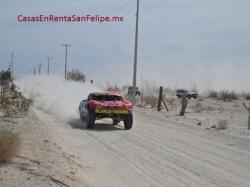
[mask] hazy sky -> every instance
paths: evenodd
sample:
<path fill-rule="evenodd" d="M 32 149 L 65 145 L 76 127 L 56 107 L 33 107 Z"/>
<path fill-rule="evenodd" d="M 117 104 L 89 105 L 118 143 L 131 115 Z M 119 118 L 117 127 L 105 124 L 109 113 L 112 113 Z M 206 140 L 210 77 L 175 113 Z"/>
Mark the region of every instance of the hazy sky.
<path fill-rule="evenodd" d="M 64 74 L 64 49 L 60 44 L 67 43 L 73 45 L 69 50 L 69 68 L 79 68 L 86 74 L 88 80 L 92 79 L 101 84 L 111 83 L 126 84 L 132 84 L 132 74 L 133 68 L 135 17 L 136 0 L 76 0 L 72 1 L 66 0 L 7 0 L 0 0 L 0 70 L 8 67 L 11 51 L 15 52 L 15 75 L 19 76 L 30 73 L 33 67 L 38 67 L 38 63 L 43 63 L 43 72 L 46 67 L 46 56 L 52 56 L 51 72 Z M 194 85 L 203 90 L 208 89 L 224 89 L 224 88 L 250 91 L 249 79 L 250 75 L 250 0 L 140 0 L 141 5 L 140 10 L 138 63 L 138 82 L 140 86 L 142 78 L 165 86 L 172 87 L 177 83 L 177 87 L 185 87 L 189 88 Z M 123 16 L 124 22 L 114 23 L 19 23 L 16 17 L 21 14 L 25 16 L 52 15 L 62 16 L 67 15 L 82 15 Z"/>

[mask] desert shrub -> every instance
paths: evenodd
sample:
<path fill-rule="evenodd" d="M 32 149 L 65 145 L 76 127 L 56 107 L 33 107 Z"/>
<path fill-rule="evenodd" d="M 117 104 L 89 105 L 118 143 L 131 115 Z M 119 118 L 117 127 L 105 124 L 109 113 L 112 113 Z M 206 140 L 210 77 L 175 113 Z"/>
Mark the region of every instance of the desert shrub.
<path fill-rule="evenodd" d="M 10 104 L 11 103 L 9 98 L 7 97 L 0 97 L 0 104 L 3 110 L 5 110 Z"/>
<path fill-rule="evenodd" d="M 20 145 L 20 139 L 19 135 L 11 131 L 0 131 L 0 164 L 5 163 L 12 161 L 13 158 L 17 155 Z"/>
<path fill-rule="evenodd" d="M 218 98 L 224 101 L 230 101 L 238 99 L 238 98 L 237 94 L 233 91 L 229 92 L 228 90 L 222 90 L 224 91 L 220 91 L 219 94 Z"/>
<path fill-rule="evenodd" d="M 216 129 L 220 130 L 224 130 L 227 129 L 227 121 L 225 120 L 219 120 L 217 124 Z"/>
<path fill-rule="evenodd" d="M 212 90 L 210 91 L 209 92 L 209 97 L 216 98 L 218 97 L 218 92 Z"/>
<path fill-rule="evenodd" d="M 12 84 L 10 88 L 11 91 L 15 91 L 15 87 L 16 88 L 14 84 Z"/>
<path fill-rule="evenodd" d="M 157 106 L 158 101 L 158 97 L 152 96 L 144 96 L 143 99 L 145 103 L 145 105 L 150 105 L 153 109 L 153 107 Z"/>
<path fill-rule="evenodd" d="M 9 116 L 13 114 L 15 114 L 19 112 L 25 112 L 29 110 L 31 104 L 32 104 L 31 100 L 28 99 L 24 97 L 21 93 L 14 90 L 9 93 L 10 94 L 3 97 L 0 97 L 0 110 L 2 110 L 3 114 L 4 117 Z"/>
<path fill-rule="evenodd" d="M 9 69 L 6 71 L 4 71 L 4 70 L 0 72 L 0 80 L 6 81 L 10 81 L 11 79 L 11 73 Z"/>
<path fill-rule="evenodd" d="M 78 81 L 85 82 L 85 76 L 81 71 L 77 69 L 73 69 L 73 70 L 67 72 L 67 79 L 69 80 Z"/>
<path fill-rule="evenodd" d="M 242 93 L 242 97 L 247 100 L 250 100 L 250 93 Z"/>
<path fill-rule="evenodd" d="M 29 110 L 30 106 L 30 101 L 29 100 L 24 98 L 24 99 L 21 100 L 20 104 L 18 110 L 19 108 L 19 111 L 25 112 Z"/>

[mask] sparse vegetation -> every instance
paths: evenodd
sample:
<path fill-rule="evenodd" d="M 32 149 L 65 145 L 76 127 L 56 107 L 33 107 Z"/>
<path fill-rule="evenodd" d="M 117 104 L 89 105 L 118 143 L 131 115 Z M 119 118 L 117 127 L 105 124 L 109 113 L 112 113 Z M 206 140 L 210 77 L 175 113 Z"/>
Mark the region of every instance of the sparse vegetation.
<path fill-rule="evenodd" d="M 230 101 L 238 99 L 238 98 L 237 94 L 233 91 L 229 92 L 228 90 L 222 90 L 224 91 L 220 91 L 219 94 L 219 99 L 221 99 L 221 100 L 230 102 Z"/>
<path fill-rule="evenodd" d="M 20 145 L 20 139 L 19 135 L 11 131 L 0 131 L 0 164 L 6 163 L 12 161 L 13 158 L 17 155 Z"/>
<path fill-rule="evenodd" d="M 237 100 L 239 97 L 235 91 L 233 91 L 223 90 L 218 92 L 211 90 L 213 91 L 209 91 L 209 97 L 225 101 L 225 102 L 229 102 L 233 100 Z"/>
<path fill-rule="evenodd" d="M 3 116 L 9 116 L 12 114 L 14 114 L 20 112 L 25 112 L 29 110 L 31 102 L 31 100 L 25 98 L 21 93 L 21 92 L 16 91 L 16 88 L 14 84 L 8 89 L 6 89 L 5 94 L 1 96 L 0 97 L 0 111 L 4 112 L 3 113 Z"/>
<path fill-rule="evenodd" d="M 214 98 L 218 98 L 218 92 L 212 90 L 210 91 L 209 92 L 209 97 Z"/>
<path fill-rule="evenodd" d="M 244 99 L 249 100 L 250 100 L 250 93 L 243 93 L 241 94 Z"/>
<path fill-rule="evenodd" d="M 6 71 L 4 71 L 4 70 L 0 72 L 0 80 L 5 81 L 10 81 L 11 79 L 11 73 L 9 69 Z"/>
<path fill-rule="evenodd" d="M 77 69 L 73 69 L 73 70 L 67 72 L 67 79 L 70 80 L 82 82 L 85 82 L 86 81 L 85 76 L 81 71 Z"/>
<path fill-rule="evenodd" d="M 145 103 L 145 105 L 150 105 L 153 109 L 156 105 L 157 106 L 158 101 L 158 97 L 154 96 L 145 96 L 144 95 L 143 100 Z"/>

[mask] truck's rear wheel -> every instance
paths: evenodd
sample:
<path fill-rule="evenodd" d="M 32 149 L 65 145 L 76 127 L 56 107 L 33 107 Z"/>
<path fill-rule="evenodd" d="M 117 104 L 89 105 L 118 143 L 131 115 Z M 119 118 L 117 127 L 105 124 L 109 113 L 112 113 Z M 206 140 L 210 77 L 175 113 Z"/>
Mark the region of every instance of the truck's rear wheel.
<path fill-rule="evenodd" d="M 126 117 L 124 121 L 124 124 L 125 130 L 128 130 L 132 128 L 133 124 L 133 115 L 131 111 L 130 110 Z"/>
<path fill-rule="evenodd" d="M 89 109 L 87 111 L 87 117 L 86 121 L 87 125 L 87 128 L 92 129 L 90 128 L 94 128 L 95 121 L 96 117 L 95 116 L 95 112 L 93 110 Z"/>

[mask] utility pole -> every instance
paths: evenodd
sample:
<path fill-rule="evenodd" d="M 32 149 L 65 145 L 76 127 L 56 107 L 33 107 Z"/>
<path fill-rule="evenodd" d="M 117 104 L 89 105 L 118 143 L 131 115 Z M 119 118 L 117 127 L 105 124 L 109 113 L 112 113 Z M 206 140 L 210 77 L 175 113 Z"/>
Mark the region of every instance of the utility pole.
<path fill-rule="evenodd" d="M 142 76 L 142 86 L 141 99 L 141 103 L 143 107 L 144 99 L 144 81 Z"/>
<path fill-rule="evenodd" d="M 36 74 L 36 68 L 34 66 L 33 71 L 35 77 Z"/>
<path fill-rule="evenodd" d="M 41 73 L 41 68 L 42 64 L 40 62 L 39 67 L 39 76 Z"/>
<path fill-rule="evenodd" d="M 14 79 L 14 73 L 13 75 L 14 69 L 13 71 L 14 65 L 13 66 L 14 62 L 14 52 L 12 52 L 11 55 L 11 77 L 13 81 Z"/>
<path fill-rule="evenodd" d="M 48 67 L 47 72 L 48 76 L 50 73 L 50 59 L 53 57 L 47 57 L 48 62 L 48 66 L 47 69 Z"/>
<path fill-rule="evenodd" d="M 134 62 L 133 77 L 133 97 L 132 101 L 134 105 L 136 101 L 136 99 L 135 101 L 136 91 L 136 85 L 137 69 L 137 60 L 138 44 L 138 34 L 139 18 L 139 0 L 137 0 L 137 4 L 136 19 L 136 24 L 135 39 L 134 57 Z"/>
<path fill-rule="evenodd" d="M 72 47 L 71 46 L 70 44 L 64 44 L 60 46 L 64 46 L 65 48 L 65 80 L 67 77 L 67 62 L 68 58 L 67 60 L 68 56 L 68 47 Z"/>

